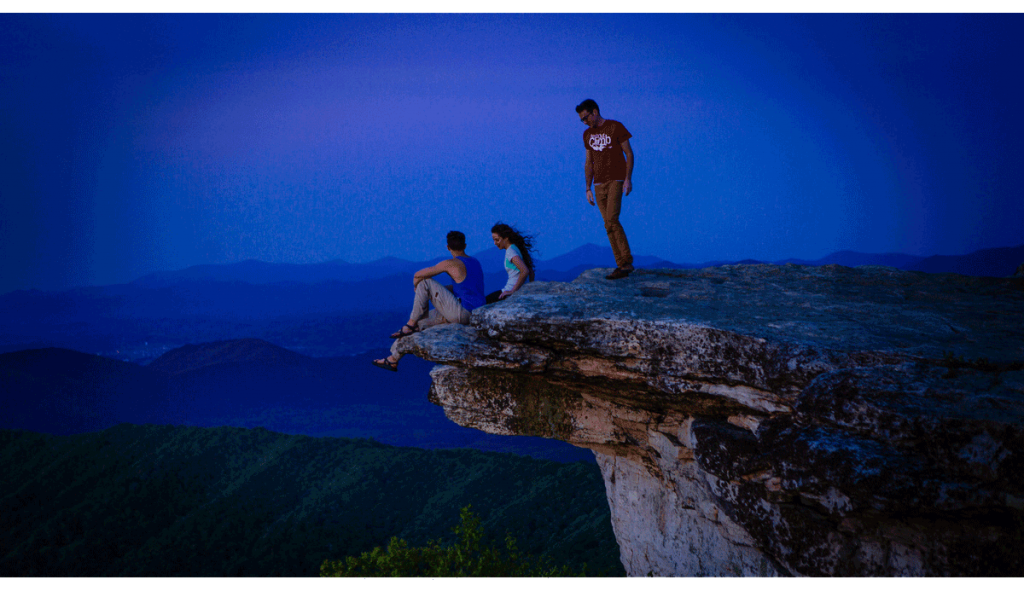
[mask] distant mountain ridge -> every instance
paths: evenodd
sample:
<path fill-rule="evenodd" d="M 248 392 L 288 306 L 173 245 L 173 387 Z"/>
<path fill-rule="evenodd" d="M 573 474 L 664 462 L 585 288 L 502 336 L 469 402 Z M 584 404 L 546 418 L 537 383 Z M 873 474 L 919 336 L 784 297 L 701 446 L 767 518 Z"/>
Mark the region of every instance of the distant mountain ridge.
<path fill-rule="evenodd" d="M 390 375 L 370 366 L 371 353 L 356 357 L 312 358 L 256 339 L 248 338 L 177 347 L 145 366 L 65 349 L 45 348 L 0 354 L 0 427 L 63 435 L 99 431 L 119 423 L 212 426 L 261 427 L 278 432 L 323 437 L 371 437 L 391 445 L 427 448 L 468 448 L 520 454 L 564 462 L 594 459 L 589 451 L 553 440 L 489 435 L 451 423 L 439 408 L 427 400 L 432 365 L 414 357 L 402 361 L 402 375 Z"/>
<path fill-rule="evenodd" d="M 0 295 L 0 352 L 55 346 L 145 363 L 176 346 L 253 336 L 310 356 L 335 356 L 360 353 L 381 345 L 381 338 L 401 324 L 410 307 L 411 272 L 437 261 L 413 262 L 388 257 L 370 264 L 348 264 L 340 261 L 301 265 L 277 264 L 249 261 L 238 264 L 198 266 L 177 272 L 160 272 L 128 284 L 80 288 L 61 292 L 17 291 Z M 961 256 L 935 256 L 923 258 L 898 253 L 875 254 L 841 251 L 816 260 L 786 259 L 773 262 L 818 265 L 833 263 L 846 266 L 880 265 L 934 273 L 950 272 L 967 275 L 1004 277 L 1012 275 L 1024 260 L 1024 245 L 1016 247 L 988 249 Z M 614 266 L 610 247 L 588 244 L 555 258 L 536 260 L 537 281 L 570 281 L 589 268 Z M 476 253 L 484 268 L 486 290 L 499 289 L 505 282 L 502 252 L 493 247 Z M 760 263 L 754 260 L 675 263 L 653 256 L 636 255 L 636 267 L 692 269 L 735 263 Z M 450 278 L 442 274 L 441 283 L 450 283 Z M 348 281 L 335 276 L 352 276 Z"/>
<path fill-rule="evenodd" d="M 172 350 L 159 357 L 148 365 L 150 369 L 173 375 L 194 371 L 207 367 L 219 365 L 234 365 L 248 363 L 259 366 L 296 366 L 307 365 L 314 360 L 310 357 L 293 352 L 259 339 L 246 338 L 194 345 L 190 344 Z"/>
<path fill-rule="evenodd" d="M 1013 275 L 1018 267 L 1024 263 L 1024 245 L 1011 248 L 997 248 L 980 250 L 966 255 L 956 256 L 938 255 L 925 258 L 915 263 L 907 269 L 929 273 L 959 273 L 967 275 L 999 277 L 1004 277 Z"/>
<path fill-rule="evenodd" d="M 871 265 L 895 267 L 899 269 L 909 269 L 922 260 L 922 257 L 899 253 L 886 253 L 876 254 L 851 251 L 838 251 L 817 260 L 788 259 L 777 263 L 789 263 L 815 266 L 833 264 L 851 267 Z"/>
<path fill-rule="evenodd" d="M 161 287 L 190 280 L 243 282 L 251 284 L 308 283 L 331 281 L 357 282 L 380 279 L 396 275 L 407 274 L 432 265 L 448 256 L 441 256 L 425 261 L 410 261 L 390 256 L 373 262 L 355 264 L 337 260 L 313 264 L 286 264 L 249 260 L 231 264 L 199 265 L 180 270 L 156 272 L 137 279 L 132 284 L 151 287 Z M 900 253 L 868 253 L 846 250 L 835 252 L 818 259 L 791 258 L 772 261 L 750 259 L 736 260 L 717 260 L 695 263 L 679 263 L 653 256 L 634 255 L 634 266 L 641 268 L 669 268 L 694 269 L 728 264 L 761 263 L 815 265 L 836 264 L 851 267 L 866 265 L 878 265 L 929 273 L 957 273 L 965 275 L 1004 277 L 1011 275 L 1024 260 L 1024 244 L 1016 247 L 984 249 L 964 255 L 938 255 L 926 257 Z M 546 270 L 558 272 L 595 267 L 614 267 L 614 256 L 610 247 L 589 243 L 550 259 L 535 259 L 535 268 L 538 272 Z M 503 271 L 503 252 L 494 247 L 471 254 L 480 260 L 486 272 Z"/>
<path fill-rule="evenodd" d="M 253 284 L 272 284 L 284 282 L 313 283 L 332 280 L 359 281 L 381 278 L 408 271 L 415 271 L 426 266 L 427 262 L 414 262 L 392 257 L 388 257 L 368 263 L 354 264 L 339 260 L 308 264 L 275 263 L 253 260 L 227 264 L 214 264 L 198 265 L 180 270 L 154 272 L 134 280 L 131 284 L 149 287 L 163 287 L 188 281 L 235 281 Z"/>

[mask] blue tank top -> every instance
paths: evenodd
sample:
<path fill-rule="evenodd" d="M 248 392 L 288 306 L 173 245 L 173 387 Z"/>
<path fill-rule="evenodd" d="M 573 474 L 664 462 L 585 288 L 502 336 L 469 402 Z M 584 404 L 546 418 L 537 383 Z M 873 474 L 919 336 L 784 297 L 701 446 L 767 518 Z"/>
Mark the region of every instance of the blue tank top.
<path fill-rule="evenodd" d="M 484 275 L 479 261 L 471 257 L 464 257 L 458 256 L 457 258 L 465 264 L 466 272 L 466 278 L 460 283 L 455 283 L 453 286 L 454 295 L 460 300 L 462 307 L 469 311 L 471 311 L 485 303 L 484 286 Z"/>

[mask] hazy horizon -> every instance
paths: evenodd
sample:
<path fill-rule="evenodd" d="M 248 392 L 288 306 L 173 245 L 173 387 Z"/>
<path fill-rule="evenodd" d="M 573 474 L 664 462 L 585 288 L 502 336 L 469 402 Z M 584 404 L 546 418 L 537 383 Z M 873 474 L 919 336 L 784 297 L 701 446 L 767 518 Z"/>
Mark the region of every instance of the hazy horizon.
<path fill-rule="evenodd" d="M 198 263 L 179 268 L 145 272 L 127 279 L 111 281 L 105 284 L 87 284 L 83 285 L 51 288 L 31 287 L 0 290 L 0 295 L 18 291 L 60 292 L 80 288 L 124 284 L 129 284 L 146 276 L 159 273 L 184 271 L 194 267 L 219 266 L 229 266 L 249 262 L 255 262 L 273 265 L 289 266 L 314 265 L 331 263 L 340 261 L 348 265 L 365 265 L 388 260 L 397 260 L 413 264 L 431 263 L 448 257 L 448 253 L 425 259 L 414 259 L 391 255 L 364 262 L 356 262 L 334 259 L 303 263 L 249 259 L 216 263 Z M 824 255 L 810 256 L 791 255 L 783 258 L 770 260 L 747 257 L 739 259 L 712 259 L 700 261 L 676 260 L 666 259 L 659 255 L 646 255 L 634 254 L 637 258 L 650 257 L 674 263 L 696 265 L 713 262 L 735 262 L 749 260 L 768 262 L 776 262 L 790 259 L 804 261 L 816 261 L 833 255 L 845 253 L 855 253 L 869 255 L 905 255 L 912 258 L 925 259 L 933 257 L 956 257 L 969 254 L 950 255 L 946 254 L 920 255 L 895 252 L 882 252 L 876 253 L 856 251 L 849 249 L 841 249 Z M 609 247 L 593 243 L 587 243 L 556 255 L 544 255 L 537 257 L 539 266 L 543 267 L 545 261 L 555 260 L 585 248 L 592 247 L 606 251 L 608 259 L 605 265 L 610 268 L 614 267 L 613 256 Z M 470 256 L 487 251 L 499 251 L 492 246 L 478 251 L 472 251 L 467 248 L 467 252 Z M 1024 245 L 1003 247 L 984 247 L 970 253 L 992 249 L 1009 249 Z M 485 264 L 485 270 L 500 268 L 493 263 Z"/>

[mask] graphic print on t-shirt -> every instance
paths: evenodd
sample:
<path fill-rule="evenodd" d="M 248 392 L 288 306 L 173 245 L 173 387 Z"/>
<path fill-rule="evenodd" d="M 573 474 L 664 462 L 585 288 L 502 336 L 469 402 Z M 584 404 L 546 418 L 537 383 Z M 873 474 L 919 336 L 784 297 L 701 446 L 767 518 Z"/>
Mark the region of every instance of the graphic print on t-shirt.
<path fill-rule="evenodd" d="M 611 138 L 607 133 L 592 134 L 589 139 L 590 148 L 596 151 L 601 151 L 611 144 Z"/>

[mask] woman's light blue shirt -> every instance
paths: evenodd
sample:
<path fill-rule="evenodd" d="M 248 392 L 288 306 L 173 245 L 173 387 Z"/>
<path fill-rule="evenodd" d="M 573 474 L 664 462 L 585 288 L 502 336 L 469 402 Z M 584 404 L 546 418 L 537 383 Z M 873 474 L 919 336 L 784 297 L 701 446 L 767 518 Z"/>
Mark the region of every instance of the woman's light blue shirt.
<path fill-rule="evenodd" d="M 522 273 L 517 266 L 513 263 L 512 258 L 518 256 L 522 262 L 522 256 L 518 247 L 514 244 L 510 244 L 510 246 L 506 249 L 504 265 L 508 276 L 508 281 L 501 291 L 510 291 L 514 288 Z"/>

